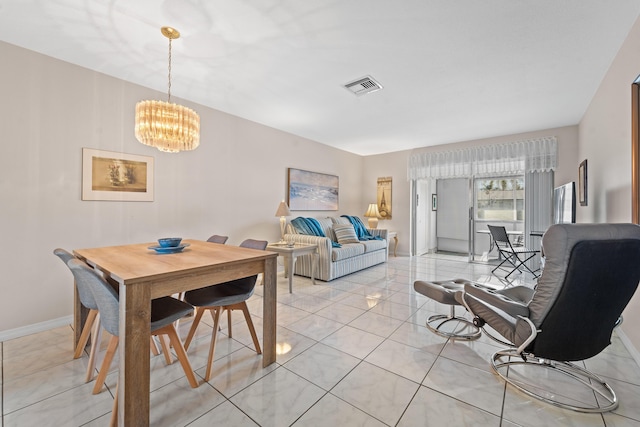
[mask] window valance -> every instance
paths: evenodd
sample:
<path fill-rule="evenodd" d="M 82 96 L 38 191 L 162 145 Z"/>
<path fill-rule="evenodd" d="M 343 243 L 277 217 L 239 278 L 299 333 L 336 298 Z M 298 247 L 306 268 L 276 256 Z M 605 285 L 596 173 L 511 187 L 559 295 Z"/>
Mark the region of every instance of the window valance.
<path fill-rule="evenodd" d="M 532 172 L 546 172 L 555 170 L 557 165 L 557 141 L 555 137 L 540 138 L 509 143 L 474 147 L 451 151 L 418 153 L 410 155 L 408 163 L 408 179 L 436 178 L 434 179 L 493 175 L 508 175 Z"/>

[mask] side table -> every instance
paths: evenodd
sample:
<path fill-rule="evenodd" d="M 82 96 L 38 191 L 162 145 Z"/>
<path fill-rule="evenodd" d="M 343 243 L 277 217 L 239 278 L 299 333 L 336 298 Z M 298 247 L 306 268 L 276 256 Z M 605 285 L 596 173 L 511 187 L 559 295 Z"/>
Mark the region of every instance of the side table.
<path fill-rule="evenodd" d="M 394 257 L 397 257 L 397 253 L 396 255 L 398 243 L 397 232 L 395 231 L 389 231 L 388 230 L 387 235 L 389 243 L 392 237 L 394 240 L 394 248 L 393 253 Z M 390 252 L 390 244 L 388 247 L 388 255 Z"/>
<path fill-rule="evenodd" d="M 266 250 L 278 253 L 278 255 L 283 256 L 285 264 L 285 273 L 288 273 L 289 288 L 289 292 L 292 293 L 293 274 L 296 260 L 298 256 L 306 254 L 312 254 L 314 259 L 312 263 L 311 280 L 315 286 L 315 272 L 319 259 L 318 246 L 314 244 L 301 244 L 297 243 L 292 246 L 290 246 L 285 243 L 271 243 L 267 245 Z"/>

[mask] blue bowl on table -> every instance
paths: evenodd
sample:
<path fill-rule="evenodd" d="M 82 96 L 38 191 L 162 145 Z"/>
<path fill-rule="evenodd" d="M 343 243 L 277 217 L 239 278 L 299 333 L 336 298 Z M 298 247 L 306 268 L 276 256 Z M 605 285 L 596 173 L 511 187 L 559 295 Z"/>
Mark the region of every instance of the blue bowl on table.
<path fill-rule="evenodd" d="M 180 245 L 182 238 L 176 237 L 172 238 L 164 238 L 158 239 L 158 242 L 161 247 L 164 248 L 176 247 Z"/>

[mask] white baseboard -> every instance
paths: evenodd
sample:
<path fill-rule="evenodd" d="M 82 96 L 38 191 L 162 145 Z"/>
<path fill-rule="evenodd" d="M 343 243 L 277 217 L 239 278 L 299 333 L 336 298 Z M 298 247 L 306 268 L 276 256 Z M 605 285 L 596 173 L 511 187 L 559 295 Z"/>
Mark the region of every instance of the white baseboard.
<path fill-rule="evenodd" d="M 73 322 L 73 315 L 67 316 L 18 328 L 2 331 L 0 331 L 0 342 L 2 342 L 21 337 L 67 325 L 71 325 Z"/>
<path fill-rule="evenodd" d="M 616 328 L 616 333 L 632 357 L 635 361 L 640 367 L 640 352 L 635 347 L 630 340 L 624 333 L 622 328 Z"/>

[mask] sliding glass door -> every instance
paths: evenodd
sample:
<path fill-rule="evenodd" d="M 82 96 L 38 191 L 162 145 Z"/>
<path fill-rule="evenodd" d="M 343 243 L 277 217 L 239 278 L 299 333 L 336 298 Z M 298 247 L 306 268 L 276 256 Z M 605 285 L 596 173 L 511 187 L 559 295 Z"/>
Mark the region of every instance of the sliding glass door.
<path fill-rule="evenodd" d="M 523 237 L 525 216 L 525 180 L 523 175 L 517 176 L 497 176 L 478 178 L 473 179 L 472 198 L 473 204 L 470 210 L 470 235 L 469 256 L 470 260 L 488 261 L 492 250 L 491 239 L 489 235 L 487 225 L 503 225 L 514 241 L 521 242 Z"/>

